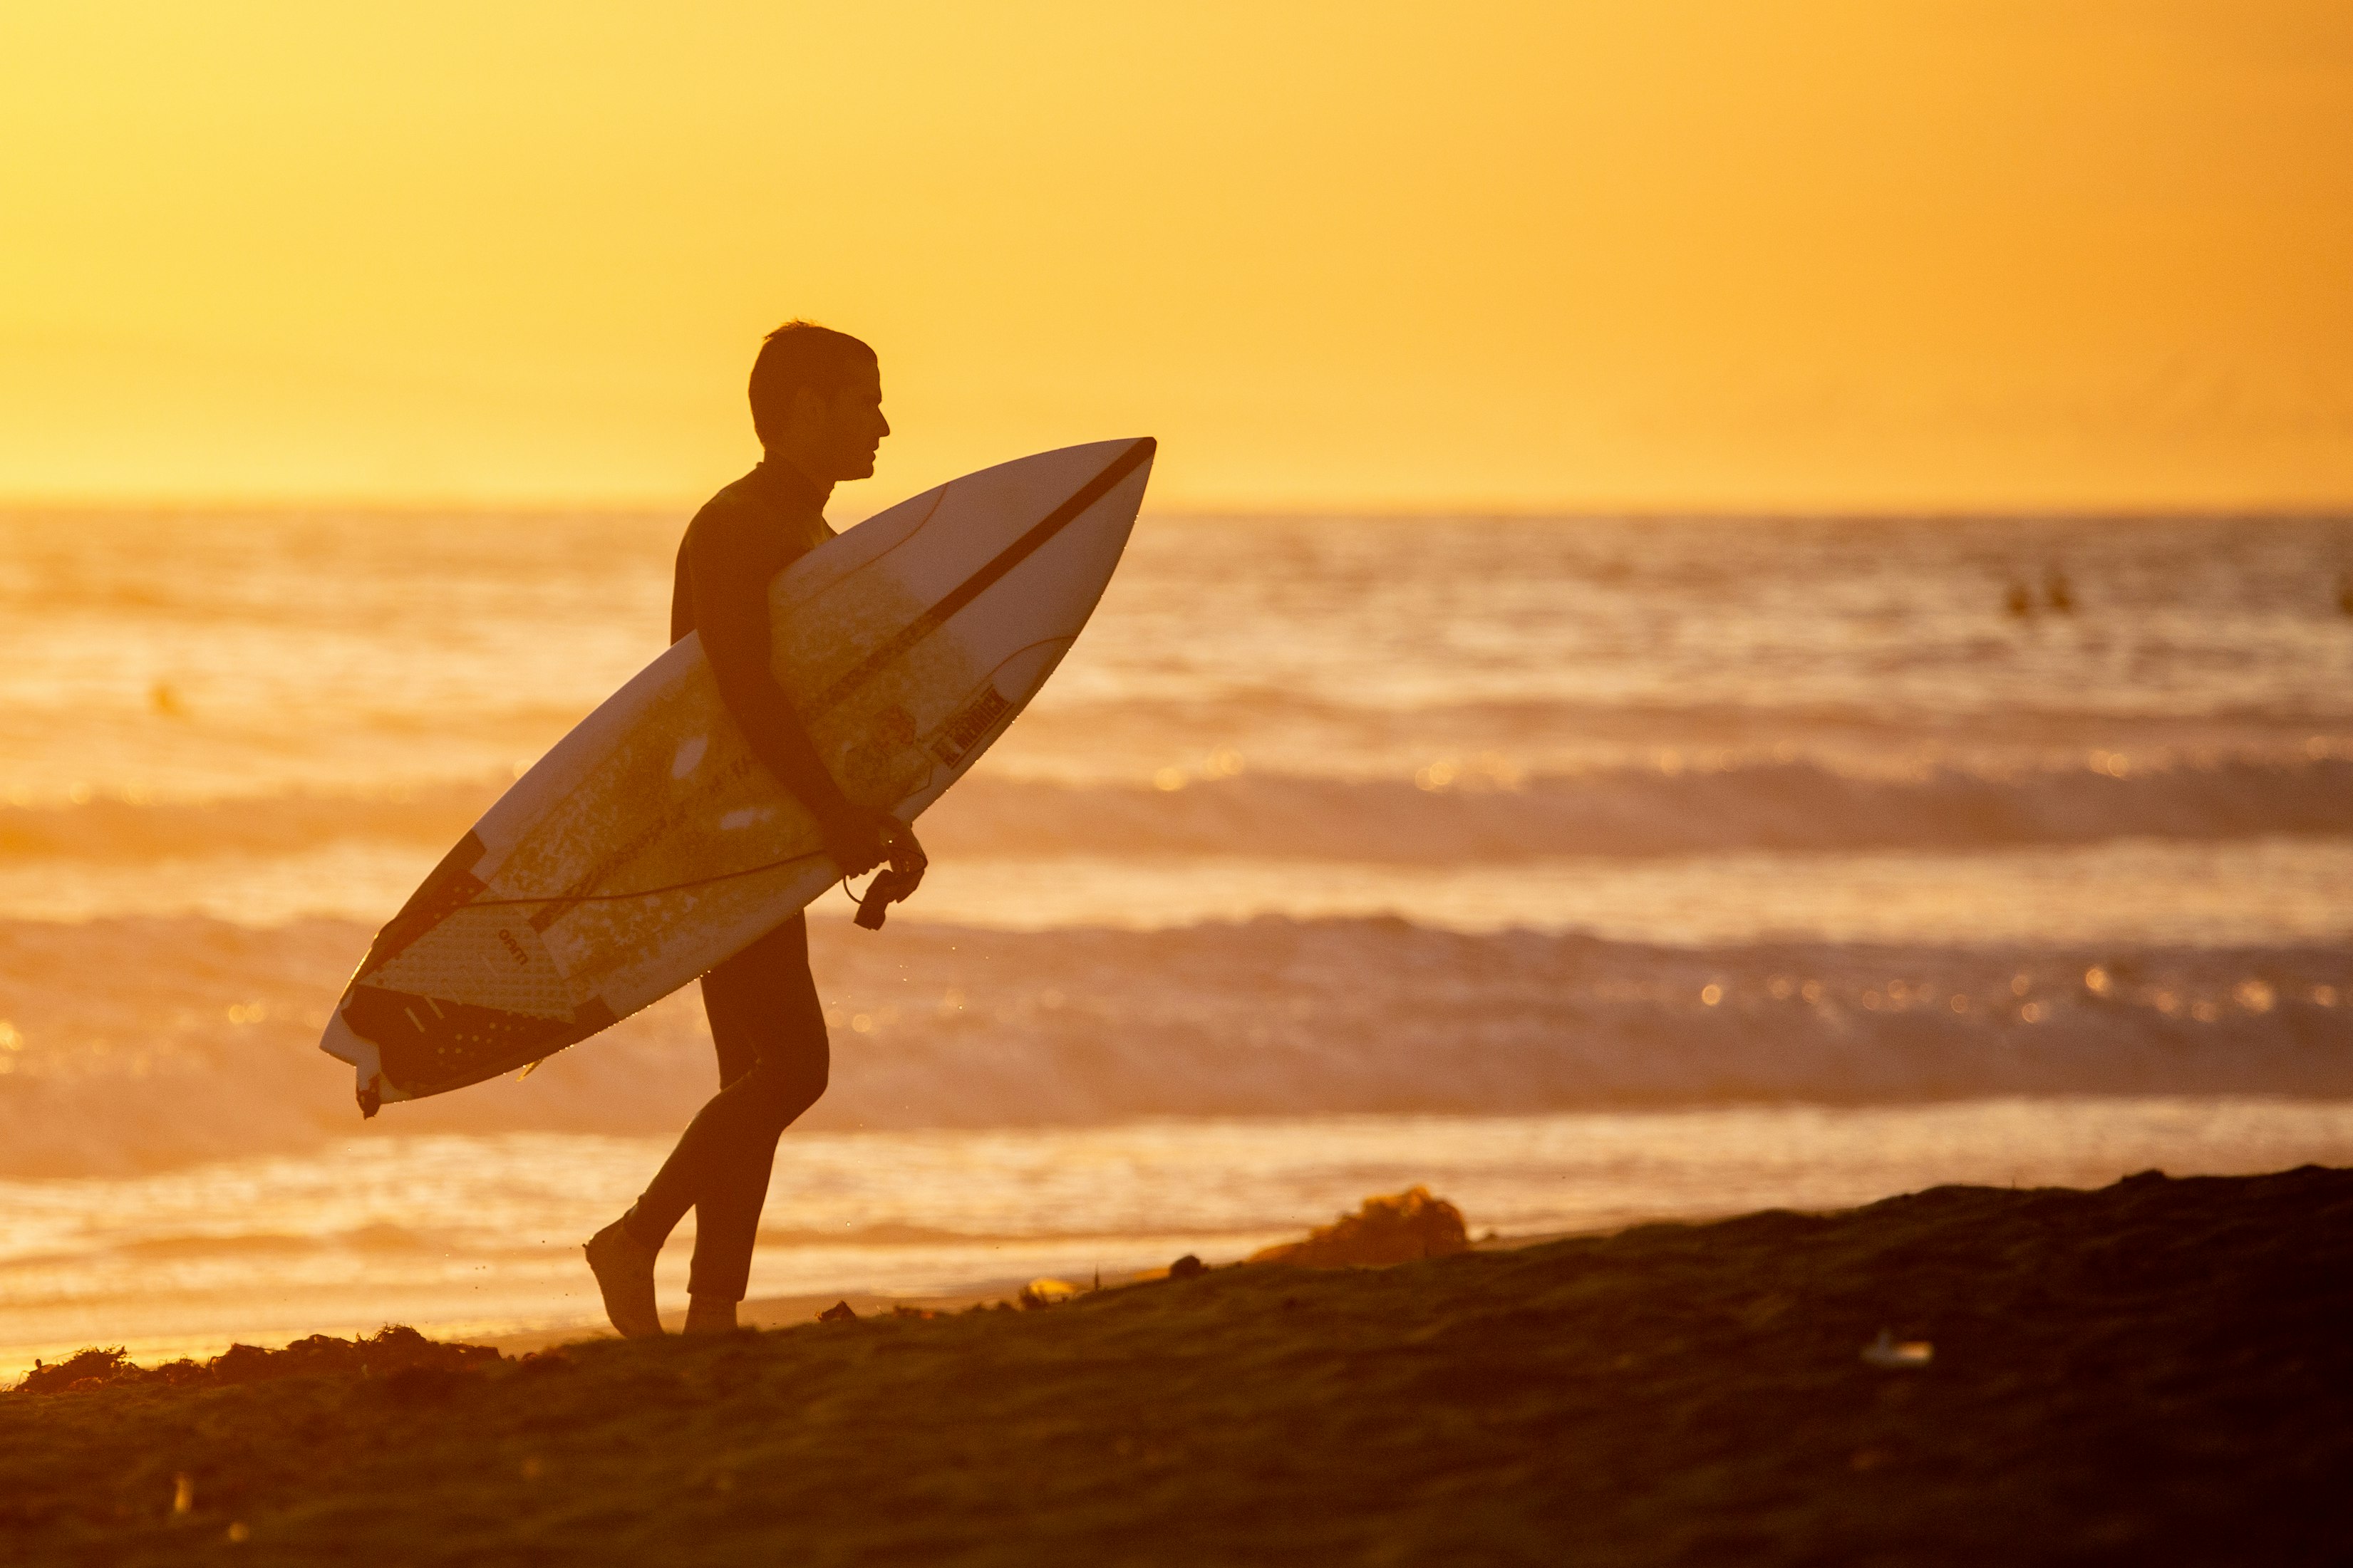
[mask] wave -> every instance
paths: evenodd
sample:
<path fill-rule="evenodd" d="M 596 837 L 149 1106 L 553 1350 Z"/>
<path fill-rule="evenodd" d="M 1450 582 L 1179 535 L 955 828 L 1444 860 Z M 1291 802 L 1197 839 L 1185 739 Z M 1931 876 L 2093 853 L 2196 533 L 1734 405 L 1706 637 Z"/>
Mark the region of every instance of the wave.
<path fill-rule="evenodd" d="M 1810 762 L 1753 763 L 1704 771 L 1621 768 L 1510 781 L 1428 769 L 1413 780 L 1346 780 L 1261 774 L 1190 783 L 1178 789 L 973 779 L 946 798 L 924 825 L 934 852 L 976 855 L 1103 854 L 1231 854 L 1430 864 L 1521 860 L 1557 856 L 1661 857 L 1739 850 L 1947 848 L 2088 842 L 2124 837 L 2211 838 L 2353 830 L 2353 760 L 2326 758 L 2289 763 L 2241 761 L 2118 776 L 2081 767 L 1993 775 L 1947 768 L 1905 779 L 1849 774 Z"/>
<path fill-rule="evenodd" d="M 345 840 L 387 840 L 439 845 L 454 842 L 500 795 L 503 783 L 467 780 L 364 795 L 296 792 L 195 802 L 149 801 L 108 795 L 70 805 L 0 806 L 0 861 L 40 858 L 132 862 L 223 854 L 291 854 Z"/>
<path fill-rule="evenodd" d="M 835 1040 L 833 1087 L 807 1123 L 839 1129 L 1089 1124 L 1144 1116 L 1532 1111 L 1766 1101 L 1896 1102 L 1999 1095 L 2245 1093 L 2353 1097 L 2353 954 L 2340 945 L 2254 950 L 2124 948 L 2015 952 L 1784 943 L 1689 950 L 1526 931 L 1458 934 L 1393 920 L 1262 921 L 1148 932 L 1089 929 L 1017 933 L 908 924 L 877 938 L 828 923 L 813 930 L 814 956 Z M 346 1069 L 315 1052 L 318 1027 L 371 933 L 353 921 L 312 921 L 265 931 L 202 919 L 144 918 L 65 924 L 0 921 L 0 1176 L 115 1173 L 317 1146 L 361 1131 Z M 689 991 L 552 1059 L 534 1074 L 385 1111 L 364 1133 L 545 1131 L 674 1134 L 716 1085 L 700 1006 Z"/>
<path fill-rule="evenodd" d="M 2353 759 L 2333 755 L 2291 761 L 2242 759 L 2115 773 L 2083 766 L 1989 773 L 1947 766 L 1905 777 L 1843 773 L 1810 761 L 1746 763 L 1705 770 L 1617 768 L 1524 779 L 1430 768 L 1414 779 L 1345 779 L 1270 773 L 1148 784 L 1071 784 L 981 774 L 964 783 L 923 820 L 924 838 L 935 856 L 1236 855 L 1417 864 L 1515 861 L 1558 856 L 1659 857 L 1746 850 L 1962 849 L 2140 837 L 2201 839 L 2353 831 Z M 67 805 L 0 807 L 0 861 L 42 858 L 132 861 L 219 854 L 289 854 L 342 840 L 397 840 L 438 847 L 455 840 L 497 795 L 500 785 L 482 780 L 366 796 L 295 794 L 197 803 L 137 803 L 115 797 Z"/>

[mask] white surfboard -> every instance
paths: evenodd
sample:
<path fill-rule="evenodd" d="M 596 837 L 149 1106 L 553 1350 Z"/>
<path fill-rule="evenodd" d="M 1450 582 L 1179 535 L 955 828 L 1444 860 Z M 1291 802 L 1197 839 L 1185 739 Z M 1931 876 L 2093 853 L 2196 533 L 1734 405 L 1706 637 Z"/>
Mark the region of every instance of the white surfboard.
<path fill-rule="evenodd" d="M 566 735 L 489 810 L 379 933 L 329 1022 L 321 1048 L 354 1067 L 361 1109 L 448 1091 L 543 1059 L 669 994 L 755 940 L 839 880 L 813 817 L 755 758 L 723 702 L 696 635 L 675 644 Z M 1156 445 L 1143 437 L 1062 448 L 982 470 L 910 500 L 849 530 L 782 571 L 770 587 L 774 671 L 845 794 L 911 822 L 974 763 L 1044 683 L 1087 621 L 1122 553 L 1139 508 Z"/>

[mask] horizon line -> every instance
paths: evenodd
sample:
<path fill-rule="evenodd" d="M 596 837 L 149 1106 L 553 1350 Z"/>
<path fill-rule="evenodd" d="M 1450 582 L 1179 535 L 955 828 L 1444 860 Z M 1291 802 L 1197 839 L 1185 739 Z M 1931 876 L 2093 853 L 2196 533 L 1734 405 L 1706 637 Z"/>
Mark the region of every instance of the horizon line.
<path fill-rule="evenodd" d="M 1862 503 L 1564 500 L 1546 504 L 1485 500 L 1299 502 L 1180 501 L 1145 506 L 1141 517 L 1191 521 L 1419 520 L 1567 521 L 2149 521 L 2256 520 L 2327 521 L 2353 520 L 2353 494 L 2340 500 L 2158 503 L 2005 500 L 1969 504 L 1950 501 Z M 559 497 L 275 495 L 270 496 L 0 495 L 0 515 L 166 513 L 195 517 L 332 512 L 410 516 L 432 513 L 522 516 L 692 514 L 708 498 L 634 496 Z M 846 528 L 898 502 L 898 498 L 858 513 Z"/>

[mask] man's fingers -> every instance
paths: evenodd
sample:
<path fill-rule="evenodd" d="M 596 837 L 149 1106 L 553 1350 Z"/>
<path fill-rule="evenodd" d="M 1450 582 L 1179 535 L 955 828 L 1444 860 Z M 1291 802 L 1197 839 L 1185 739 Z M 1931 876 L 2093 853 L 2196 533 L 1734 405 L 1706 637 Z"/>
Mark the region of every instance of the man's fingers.
<path fill-rule="evenodd" d="M 902 900 L 913 894 L 920 886 L 928 865 L 928 858 L 910 827 L 902 826 L 891 847 L 891 862 L 892 874 L 899 887 L 893 901 Z"/>
<path fill-rule="evenodd" d="M 847 876 L 861 875 L 883 862 L 885 856 L 879 843 L 871 837 L 861 841 L 855 838 L 839 839 L 828 845 L 828 851 Z"/>
<path fill-rule="evenodd" d="M 886 812 L 876 811 L 854 823 L 841 823 L 828 835 L 828 852 L 847 875 L 858 876 L 887 863 L 896 884 L 903 884 L 905 891 L 895 896 L 902 898 L 919 883 L 929 861 L 909 826 Z"/>

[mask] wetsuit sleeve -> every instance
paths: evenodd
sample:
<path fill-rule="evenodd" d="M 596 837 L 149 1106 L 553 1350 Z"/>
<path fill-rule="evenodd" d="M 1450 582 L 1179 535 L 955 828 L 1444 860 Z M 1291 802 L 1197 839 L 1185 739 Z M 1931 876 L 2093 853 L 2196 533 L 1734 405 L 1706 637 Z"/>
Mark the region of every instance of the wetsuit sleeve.
<path fill-rule="evenodd" d="M 824 766 L 800 719 L 772 674 L 768 587 L 786 562 L 751 548 L 750 531 L 732 517 L 719 526 L 691 530 L 681 555 L 681 585 L 693 594 L 694 621 L 725 707 L 743 731 L 756 758 L 822 822 L 848 809 L 850 803 Z"/>

